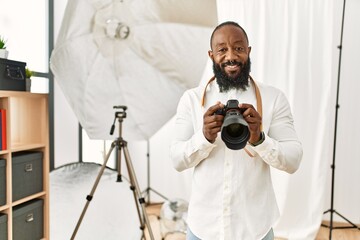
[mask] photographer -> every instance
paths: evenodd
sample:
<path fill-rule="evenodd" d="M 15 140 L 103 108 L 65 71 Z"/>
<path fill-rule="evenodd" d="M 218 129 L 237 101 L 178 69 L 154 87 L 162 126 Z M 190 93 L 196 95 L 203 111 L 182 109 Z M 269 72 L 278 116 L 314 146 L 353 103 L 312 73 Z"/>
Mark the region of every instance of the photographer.
<path fill-rule="evenodd" d="M 270 166 L 289 173 L 293 173 L 298 169 L 302 156 L 302 147 L 297 137 L 293 123 L 293 119 L 288 101 L 282 92 L 276 88 L 255 82 L 250 75 L 250 47 L 247 35 L 243 28 L 234 22 L 224 22 L 215 28 L 210 40 L 211 49 L 208 53 L 213 62 L 214 76 L 205 87 L 201 86 L 186 91 L 180 100 L 177 111 L 174 129 L 174 140 L 171 145 L 170 154 L 175 167 L 179 172 L 193 167 L 192 190 L 187 219 L 188 226 L 187 239 L 198 239 L 209 240 L 226 239 L 231 240 L 236 239 L 247 240 L 274 239 L 272 228 L 279 216 L 279 212 L 276 201 L 271 180 Z M 225 134 L 224 119 L 230 118 L 227 113 L 229 107 L 228 100 L 237 100 L 239 103 L 232 118 L 238 119 L 241 127 L 245 127 L 248 132 L 245 142 L 236 143 L 236 136 L 231 138 L 235 143 L 235 148 L 231 148 L 218 136 Z"/>

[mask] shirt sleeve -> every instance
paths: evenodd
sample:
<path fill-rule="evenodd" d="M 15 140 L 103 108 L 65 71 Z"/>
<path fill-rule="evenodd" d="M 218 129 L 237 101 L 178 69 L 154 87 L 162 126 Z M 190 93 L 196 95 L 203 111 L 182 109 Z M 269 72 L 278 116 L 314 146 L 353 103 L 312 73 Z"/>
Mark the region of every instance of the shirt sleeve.
<path fill-rule="evenodd" d="M 280 170 L 290 173 L 294 173 L 299 167 L 302 157 L 303 152 L 301 143 L 298 139 L 294 126 L 293 116 L 292 116 L 289 103 L 285 96 L 281 93 L 276 100 L 273 114 L 268 133 L 265 133 L 265 139 L 263 143 L 257 146 L 253 147 L 253 150 L 269 165 Z"/>
<path fill-rule="evenodd" d="M 207 140 L 204 136 L 201 128 L 197 128 L 196 125 L 197 123 L 196 114 L 191 114 L 194 110 L 194 105 L 195 103 L 191 101 L 189 94 L 185 93 L 182 97 L 179 102 L 175 119 L 174 131 L 172 133 L 173 138 L 172 142 L 170 146 L 170 158 L 172 159 L 174 166 L 176 170 L 181 171 L 195 166 L 203 160 L 208 157 L 211 151 L 216 145 L 209 142 Z"/>

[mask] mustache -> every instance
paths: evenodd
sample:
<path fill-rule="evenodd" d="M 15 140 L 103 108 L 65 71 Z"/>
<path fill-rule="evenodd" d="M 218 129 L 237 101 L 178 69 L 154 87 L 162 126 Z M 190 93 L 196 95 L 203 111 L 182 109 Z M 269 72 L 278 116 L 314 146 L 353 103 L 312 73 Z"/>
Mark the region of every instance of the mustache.
<path fill-rule="evenodd" d="M 226 62 L 221 64 L 222 69 L 223 68 L 227 66 L 241 66 L 239 67 L 243 68 L 243 63 L 236 61 L 228 61 Z"/>

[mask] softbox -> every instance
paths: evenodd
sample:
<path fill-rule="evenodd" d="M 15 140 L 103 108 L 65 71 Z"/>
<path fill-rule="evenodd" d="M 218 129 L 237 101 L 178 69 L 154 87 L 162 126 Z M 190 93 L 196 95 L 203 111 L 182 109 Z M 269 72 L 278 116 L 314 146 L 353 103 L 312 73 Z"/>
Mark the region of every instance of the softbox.
<path fill-rule="evenodd" d="M 139 140 L 148 139 L 167 121 L 174 115 L 179 98 L 186 89 L 196 86 L 200 80 L 208 58 L 209 40 L 212 30 L 217 25 L 216 0 L 184 0 L 180 1 L 170 0 L 70 0 L 67 5 L 59 35 L 54 49 L 51 55 L 50 66 L 55 78 L 76 115 L 78 120 L 91 139 L 113 139 L 109 132 L 115 113 L 113 106 L 124 105 L 128 107 L 127 118 L 123 124 L 123 136 L 127 139 Z"/>

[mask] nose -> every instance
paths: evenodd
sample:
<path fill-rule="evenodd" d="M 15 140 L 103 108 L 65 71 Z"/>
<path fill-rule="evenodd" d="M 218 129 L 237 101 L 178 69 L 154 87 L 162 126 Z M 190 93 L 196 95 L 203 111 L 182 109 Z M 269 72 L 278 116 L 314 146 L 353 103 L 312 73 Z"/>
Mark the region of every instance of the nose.
<path fill-rule="evenodd" d="M 232 61 L 237 60 L 238 57 L 236 53 L 233 49 L 230 48 L 227 52 L 225 58 L 226 61 Z"/>

